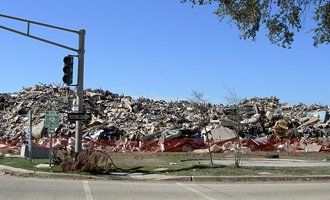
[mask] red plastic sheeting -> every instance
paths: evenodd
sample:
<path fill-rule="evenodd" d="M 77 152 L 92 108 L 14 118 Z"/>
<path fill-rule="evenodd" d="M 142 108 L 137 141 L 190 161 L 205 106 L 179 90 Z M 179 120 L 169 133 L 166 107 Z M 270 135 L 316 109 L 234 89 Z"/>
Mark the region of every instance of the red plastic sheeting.
<path fill-rule="evenodd" d="M 113 152 L 125 152 L 144 151 L 155 152 L 159 151 L 170 152 L 181 152 L 192 151 L 198 149 L 205 149 L 207 146 L 202 139 L 188 138 L 181 138 L 162 140 L 146 140 L 142 141 L 138 140 L 132 140 L 128 141 L 120 140 L 115 141 L 113 140 L 94 140 L 84 137 L 83 142 L 84 147 L 93 147 L 99 150 L 109 150 Z M 256 139 L 242 140 L 240 144 L 244 147 L 248 147 L 251 151 L 288 151 L 288 145 L 291 152 L 299 152 L 304 151 L 305 146 L 301 146 L 301 144 L 307 145 L 308 144 L 322 145 L 321 152 L 330 152 L 330 142 L 324 142 L 308 140 L 300 140 L 297 138 L 292 138 L 288 144 L 288 138 L 279 138 L 275 139 L 260 140 Z M 11 140 L 0 140 L 0 150 L 5 150 L 20 151 L 21 144 Z M 211 145 L 215 144 L 224 148 L 228 147 L 228 151 L 231 145 L 236 142 L 236 139 L 231 139 L 229 140 L 219 141 L 211 144 Z M 49 138 L 44 138 L 43 140 L 33 141 L 34 145 L 43 146 L 49 146 Z M 67 146 L 69 138 L 53 137 L 53 144 L 55 144 L 56 139 L 60 139 L 62 147 Z"/>
<path fill-rule="evenodd" d="M 12 140 L 0 140 L 0 150 L 11 151 L 20 151 L 20 147 L 15 145 L 17 145 L 17 142 Z"/>
<path fill-rule="evenodd" d="M 151 140 L 137 141 L 139 140 L 126 142 L 121 142 L 110 140 L 99 140 L 94 144 L 101 144 L 102 146 L 106 146 L 117 147 L 126 148 L 127 150 L 132 149 L 139 147 L 141 151 L 162 151 L 160 150 L 160 146 L 163 142 L 164 145 L 164 152 L 174 152 L 191 151 L 196 149 L 205 148 L 206 148 L 206 146 L 204 142 L 199 139 L 189 138 L 179 138 L 175 139 L 171 139 L 165 140 L 162 142 L 161 140 Z"/>

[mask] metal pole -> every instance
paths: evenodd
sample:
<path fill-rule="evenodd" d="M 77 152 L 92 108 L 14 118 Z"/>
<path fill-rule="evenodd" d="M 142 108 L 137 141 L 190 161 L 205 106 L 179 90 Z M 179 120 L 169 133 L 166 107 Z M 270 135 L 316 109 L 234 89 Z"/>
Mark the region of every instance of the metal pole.
<path fill-rule="evenodd" d="M 28 138 L 28 142 L 29 156 L 29 160 L 32 164 L 32 110 L 30 110 L 28 114 L 29 121 L 29 125 Z"/>
<path fill-rule="evenodd" d="M 83 29 L 79 31 L 79 41 L 78 60 L 78 77 L 76 89 L 77 95 L 78 110 L 79 114 L 84 112 L 83 103 L 83 89 L 84 69 L 84 64 L 85 44 L 85 37 L 86 31 Z M 76 158 L 82 149 L 82 121 L 78 120 L 77 122 L 76 120 L 76 130 L 75 139 L 76 137 L 75 144 L 75 158 Z"/>
<path fill-rule="evenodd" d="M 50 144 L 49 149 L 49 164 L 50 172 L 52 172 L 52 143 L 53 137 L 52 136 L 54 132 L 53 131 L 52 129 L 50 133 L 49 131 L 48 134 L 50 134 L 50 141 L 49 146 Z"/>
<path fill-rule="evenodd" d="M 74 33 L 79 33 L 79 31 L 74 30 L 61 27 L 48 24 L 38 22 L 24 19 L 16 17 L 6 15 L 2 14 L 0 14 L 0 17 L 2 17 L 18 21 L 21 21 L 29 23 L 34 24 L 41 26 L 47 27 L 60 30 Z"/>

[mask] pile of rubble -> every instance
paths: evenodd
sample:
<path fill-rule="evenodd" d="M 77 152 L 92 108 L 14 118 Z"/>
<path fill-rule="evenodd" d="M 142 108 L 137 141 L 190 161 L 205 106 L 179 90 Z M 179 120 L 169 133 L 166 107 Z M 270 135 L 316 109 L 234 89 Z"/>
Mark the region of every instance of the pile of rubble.
<path fill-rule="evenodd" d="M 263 150 L 316 151 L 329 151 L 330 131 L 328 114 L 329 106 L 317 105 L 307 106 L 303 104 L 295 105 L 280 103 L 276 97 L 247 99 L 234 106 L 229 106 L 209 104 L 202 105 L 189 101 L 175 101 L 169 102 L 144 98 L 134 99 L 128 96 L 114 94 L 108 91 L 86 89 L 84 93 L 84 109 L 92 114 L 92 120 L 85 123 L 83 127 L 83 149 L 91 145 L 95 148 L 110 152 L 155 151 L 187 151 L 204 152 L 208 145 L 206 134 L 210 140 L 211 150 L 215 152 L 237 151 L 237 142 L 235 138 L 240 137 L 242 146 L 248 151 Z M 75 92 L 67 88 L 63 88 L 53 85 L 40 84 L 30 88 L 24 88 L 18 93 L 0 94 L 0 149 L 9 146 L 18 148 L 27 141 L 28 119 L 27 113 L 31 110 L 32 114 L 34 144 L 47 146 L 49 141 L 47 131 L 44 126 L 45 111 L 54 110 L 60 112 L 60 125 L 56 132 L 55 140 L 53 144 L 73 149 L 74 144 L 75 124 L 67 120 L 67 112 L 75 112 Z"/>

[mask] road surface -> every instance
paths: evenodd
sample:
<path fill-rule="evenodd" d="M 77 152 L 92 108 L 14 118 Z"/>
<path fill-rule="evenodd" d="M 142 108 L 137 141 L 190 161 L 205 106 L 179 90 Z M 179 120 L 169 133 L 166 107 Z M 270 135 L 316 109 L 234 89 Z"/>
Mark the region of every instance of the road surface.
<path fill-rule="evenodd" d="M 0 176 L 0 200 L 57 200 L 64 200 L 68 199 L 75 200 L 151 200 L 214 200 L 218 199 L 225 200 L 273 200 L 277 199 L 284 200 L 291 200 L 295 199 L 302 200 L 308 200 L 312 199 L 323 200 L 330 200 L 330 183 L 252 183 L 240 183 L 234 184 L 212 183 L 169 182 L 141 182 L 90 180 L 76 180 L 44 179 L 27 178 L 6 176 Z"/>

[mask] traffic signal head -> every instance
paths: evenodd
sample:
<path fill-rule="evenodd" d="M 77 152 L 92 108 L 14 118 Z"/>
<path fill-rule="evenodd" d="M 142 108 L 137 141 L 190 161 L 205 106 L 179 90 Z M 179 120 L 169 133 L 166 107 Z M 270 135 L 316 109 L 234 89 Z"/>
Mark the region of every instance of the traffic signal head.
<path fill-rule="evenodd" d="M 63 58 L 64 65 L 63 70 L 64 74 L 62 79 L 65 84 L 70 85 L 72 84 L 73 80 L 73 57 L 71 56 L 67 56 Z"/>

